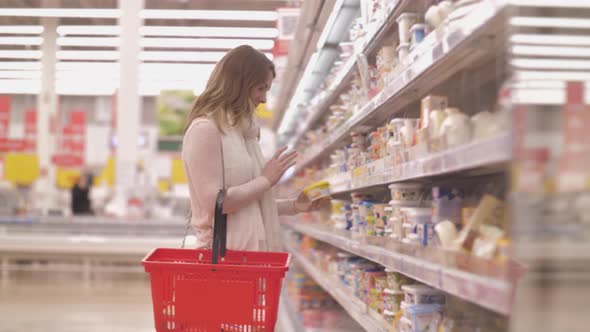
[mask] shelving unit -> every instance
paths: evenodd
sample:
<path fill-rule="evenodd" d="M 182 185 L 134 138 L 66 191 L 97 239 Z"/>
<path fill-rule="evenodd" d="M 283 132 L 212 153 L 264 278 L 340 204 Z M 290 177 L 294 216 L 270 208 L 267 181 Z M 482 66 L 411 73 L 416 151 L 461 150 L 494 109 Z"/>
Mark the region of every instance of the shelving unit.
<path fill-rule="evenodd" d="M 308 275 L 312 278 L 340 304 L 349 315 L 365 329 L 372 332 L 391 332 L 390 328 L 384 320 L 376 314 L 372 314 L 367 305 L 355 296 L 350 289 L 345 288 L 335 276 L 331 276 L 323 272 L 316 267 L 298 250 L 289 244 L 285 244 L 285 247 L 301 265 Z"/>
<path fill-rule="evenodd" d="M 356 128 L 375 118 L 390 117 L 413 101 L 450 77 L 457 71 L 466 67 L 476 61 L 493 56 L 492 48 L 499 44 L 503 43 L 503 31 L 505 20 L 506 1 L 497 1 L 485 0 L 480 3 L 477 8 L 462 20 L 461 26 L 450 26 L 448 31 L 437 31 L 429 35 L 422 44 L 409 55 L 415 58 L 414 62 L 402 70 L 395 80 L 389 84 L 357 113 L 328 136 L 324 141 L 305 152 L 298 164 L 295 174 L 303 170 L 345 143 L 352 131 Z M 345 84 L 347 75 L 343 75 L 341 81 L 336 80 L 338 86 Z M 327 108 L 323 105 L 314 111 L 323 113 Z M 310 118 L 317 120 L 318 116 L 313 114 Z M 338 88 L 334 88 L 333 92 L 342 92 Z M 304 132 L 297 135 L 298 140 Z M 438 34 L 442 34 L 441 38 L 437 38 Z M 311 128 L 310 124 L 304 128 Z M 381 35 L 375 34 L 376 38 Z"/>
<path fill-rule="evenodd" d="M 525 268 L 514 261 L 499 263 L 464 254 L 444 251 L 399 243 L 387 238 L 362 236 L 345 231 L 336 230 L 327 226 L 290 222 L 285 224 L 297 232 L 307 235 L 351 253 L 378 263 L 426 284 L 468 301 L 502 314 L 510 313 L 516 281 Z"/>
<path fill-rule="evenodd" d="M 341 194 L 396 182 L 412 180 L 421 180 L 432 177 L 467 171 L 476 171 L 480 174 L 485 172 L 492 173 L 502 169 L 511 157 L 510 143 L 511 139 L 510 135 L 506 134 L 489 139 L 478 141 L 434 154 L 430 154 L 424 158 L 402 164 L 397 166 L 388 158 L 377 161 L 344 174 L 339 174 L 325 180 L 330 182 L 330 190 L 333 195 Z"/>

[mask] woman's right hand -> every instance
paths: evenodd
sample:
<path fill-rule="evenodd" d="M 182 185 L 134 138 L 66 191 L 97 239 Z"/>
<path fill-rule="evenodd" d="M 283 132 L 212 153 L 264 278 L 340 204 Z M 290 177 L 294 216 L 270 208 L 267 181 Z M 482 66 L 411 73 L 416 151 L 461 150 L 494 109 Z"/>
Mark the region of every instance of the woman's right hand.
<path fill-rule="evenodd" d="M 297 152 L 293 151 L 285 154 L 282 154 L 287 150 L 286 146 L 275 153 L 275 155 L 267 162 L 262 171 L 262 175 L 268 179 L 272 186 L 274 186 L 288 169 L 296 164 L 295 160 L 297 157 Z"/>

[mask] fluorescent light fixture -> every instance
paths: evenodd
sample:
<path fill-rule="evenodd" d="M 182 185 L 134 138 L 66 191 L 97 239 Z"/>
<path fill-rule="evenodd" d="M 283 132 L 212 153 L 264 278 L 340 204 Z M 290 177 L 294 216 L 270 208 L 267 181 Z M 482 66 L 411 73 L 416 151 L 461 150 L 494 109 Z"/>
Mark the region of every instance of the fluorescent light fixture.
<path fill-rule="evenodd" d="M 319 49 L 323 48 L 327 39 L 333 28 L 337 18 L 341 10 L 345 0 L 337 0 L 331 13 L 327 20 L 323 30 L 318 40 L 317 44 L 317 48 Z"/>
<path fill-rule="evenodd" d="M 590 57 L 590 48 L 580 47 L 570 47 L 558 46 L 554 47 L 550 46 L 525 46 L 517 45 L 512 47 L 511 48 L 511 53 L 515 55 L 528 56 L 535 56 L 539 57 L 543 56 L 566 57 L 580 57 L 585 58 Z"/>
<path fill-rule="evenodd" d="M 241 21 L 276 21 L 279 15 L 274 11 L 243 11 L 221 10 L 168 10 L 146 9 L 139 12 L 142 19 L 184 19 L 207 20 L 218 20 Z"/>
<path fill-rule="evenodd" d="M 0 70 L 0 79 L 40 79 L 41 77 L 41 72 L 39 71 L 27 71 L 5 70 Z"/>
<path fill-rule="evenodd" d="M 510 37 L 511 43 L 524 44 L 553 45 L 580 46 L 590 46 L 590 36 L 574 35 L 553 35 L 531 34 L 515 34 Z"/>
<path fill-rule="evenodd" d="M 139 41 L 142 47 L 164 48 L 198 48 L 221 49 L 231 49 L 243 45 L 249 45 L 260 50 L 271 50 L 274 46 L 274 40 L 254 39 L 221 39 L 201 38 L 197 39 L 179 38 L 143 38 Z"/>
<path fill-rule="evenodd" d="M 574 70 L 590 70 L 590 60 L 575 60 L 553 59 L 541 59 L 521 58 L 517 58 L 510 61 L 511 65 L 517 68 L 526 69 L 551 69 Z"/>
<path fill-rule="evenodd" d="M 0 11 L 0 16 L 19 17 L 46 17 L 69 18 L 119 18 L 121 15 L 121 10 L 117 9 L 79 8 L 3 8 Z"/>
<path fill-rule="evenodd" d="M 175 61 L 210 62 L 216 62 L 222 59 L 226 52 L 186 52 L 178 51 L 180 52 L 160 51 L 142 51 L 139 56 L 141 61 Z M 272 54 L 266 53 L 265 54 L 270 60 L 272 60 Z"/>
<path fill-rule="evenodd" d="M 584 72 L 576 71 L 578 72 L 560 71 L 524 71 L 520 70 L 515 72 L 515 78 L 520 81 L 529 80 L 549 80 L 572 81 L 590 81 L 590 72 Z"/>
<path fill-rule="evenodd" d="M 586 29 L 590 28 L 590 19 L 584 18 L 566 18 L 544 17 L 514 17 L 510 19 L 510 25 L 514 26 L 529 27 L 561 28 L 576 29 Z"/>
<path fill-rule="evenodd" d="M 40 59 L 42 55 L 42 51 L 32 50 L 0 50 L 0 58 L 19 59 Z"/>
<path fill-rule="evenodd" d="M 26 61 L 28 62 L 0 62 L 0 70 L 41 70 L 42 66 L 40 62 Z"/>
<path fill-rule="evenodd" d="M 274 28 L 255 28 L 217 27 L 208 27 L 156 26 L 144 26 L 140 28 L 140 34 L 144 36 L 197 37 L 214 37 L 237 38 L 251 37 L 260 38 L 274 38 L 278 37 L 278 29 Z"/>
<path fill-rule="evenodd" d="M 520 6 L 546 7 L 571 8 L 590 8 L 590 3 L 586 0 L 544 0 L 541 2 L 538 0 L 511 0 L 511 5 Z"/>
<path fill-rule="evenodd" d="M 118 71 L 120 67 L 118 62 L 56 62 L 56 70 L 59 71 L 89 71 L 87 70 L 94 71 Z"/>
<path fill-rule="evenodd" d="M 0 45 L 19 45 L 34 46 L 38 46 L 42 44 L 43 40 L 43 38 L 39 37 L 0 37 Z"/>
<path fill-rule="evenodd" d="M 37 34 L 41 34 L 44 30 L 45 29 L 41 26 L 18 25 L 11 26 L 7 25 L 0 25 L 0 34 L 33 34 L 33 35 Z"/>
<path fill-rule="evenodd" d="M 91 25 L 83 26 L 73 25 L 71 26 L 67 25 L 62 26 L 57 26 L 57 33 L 62 36 L 71 35 L 98 35 L 115 36 L 120 34 L 122 30 L 121 26 L 114 25 L 110 26 L 98 25 Z"/>
<path fill-rule="evenodd" d="M 118 47 L 121 43 L 120 38 L 116 37 L 58 37 L 56 43 L 60 46 L 65 46 L 88 47 Z"/>
<path fill-rule="evenodd" d="M 57 59 L 64 60 L 119 60 L 119 51 L 65 51 L 61 50 L 56 52 Z"/>

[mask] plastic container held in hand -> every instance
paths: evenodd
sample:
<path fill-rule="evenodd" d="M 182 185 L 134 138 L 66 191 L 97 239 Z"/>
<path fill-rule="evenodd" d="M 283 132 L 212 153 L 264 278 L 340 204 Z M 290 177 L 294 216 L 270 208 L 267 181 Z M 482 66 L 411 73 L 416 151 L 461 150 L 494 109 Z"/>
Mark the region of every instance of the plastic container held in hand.
<path fill-rule="evenodd" d="M 417 284 L 415 285 L 408 285 L 402 286 L 402 289 L 405 293 L 405 301 L 408 305 L 419 304 L 437 304 L 444 305 L 446 302 L 446 297 L 445 293 L 441 291 L 425 285 Z"/>
<path fill-rule="evenodd" d="M 322 197 L 329 196 L 330 194 L 330 186 L 329 182 L 323 181 L 322 182 L 318 182 L 307 187 L 303 190 L 303 193 L 311 200 L 313 200 Z"/>

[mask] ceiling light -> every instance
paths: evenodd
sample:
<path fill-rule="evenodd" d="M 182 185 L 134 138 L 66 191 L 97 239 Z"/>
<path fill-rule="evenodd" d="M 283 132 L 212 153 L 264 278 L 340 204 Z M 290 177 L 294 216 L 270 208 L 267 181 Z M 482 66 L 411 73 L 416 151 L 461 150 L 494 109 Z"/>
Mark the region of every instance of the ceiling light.
<path fill-rule="evenodd" d="M 40 62 L 26 61 L 28 62 L 0 62 L 0 70 L 39 70 L 43 67 L 42 66 Z"/>
<path fill-rule="evenodd" d="M 119 35 L 122 30 L 120 26 L 115 25 L 109 26 L 99 25 L 95 25 L 81 26 L 73 25 L 71 26 L 66 25 L 62 26 L 57 26 L 57 33 L 62 36 L 69 35 Z"/>
<path fill-rule="evenodd" d="M 510 37 L 512 43 L 526 44 L 559 45 L 584 46 L 590 46 L 590 36 L 566 35 L 553 35 L 531 34 L 515 34 Z"/>
<path fill-rule="evenodd" d="M 586 60 L 565 60 L 561 59 L 557 60 L 551 59 L 541 59 L 521 58 L 517 58 L 510 61 L 511 65 L 517 68 L 532 69 L 552 69 L 575 70 L 590 70 L 590 61 Z"/>
<path fill-rule="evenodd" d="M 580 18 L 567 18 L 545 17 L 514 17 L 510 19 L 510 25 L 514 26 L 529 27 L 559 28 L 580 29 L 585 29 L 590 28 L 590 19 Z"/>
<path fill-rule="evenodd" d="M 39 37 L 0 37 L 0 45 L 18 45 L 37 46 L 41 45 L 43 41 L 43 38 Z"/>
<path fill-rule="evenodd" d="M 4 58 L 25 59 L 40 59 L 42 55 L 42 51 L 32 50 L 0 50 L 0 58 Z"/>
<path fill-rule="evenodd" d="M 62 46 L 68 46 L 91 47 L 116 47 L 120 46 L 120 38 L 116 37 L 61 37 L 56 40 L 57 45 Z"/>
<path fill-rule="evenodd" d="M 264 50 L 271 50 L 274 46 L 274 41 L 261 39 L 260 40 L 252 39 L 211 39 L 207 38 L 201 39 L 173 38 L 142 38 L 139 44 L 143 47 L 162 48 L 198 48 L 221 49 L 231 49 L 243 45 L 249 45 L 257 49 Z"/>
<path fill-rule="evenodd" d="M 121 15 L 121 10 L 117 9 L 76 8 L 75 8 L 3 8 L 0 11 L 0 16 L 17 17 L 56 17 L 79 18 L 119 18 Z"/>
<path fill-rule="evenodd" d="M 163 10 L 147 9 L 140 11 L 140 17 L 143 19 L 185 19 L 208 20 L 219 20 L 242 21 L 276 21 L 279 15 L 274 11 L 242 11 L 220 10 Z"/>
<path fill-rule="evenodd" d="M 0 79 L 40 79 L 41 77 L 41 72 L 39 71 L 27 71 L 5 70 L 0 70 Z"/>
<path fill-rule="evenodd" d="M 207 62 L 216 62 L 222 59 L 226 52 L 183 52 L 148 51 L 142 51 L 139 56 L 141 61 L 168 61 Z M 272 60 L 272 54 L 266 53 L 265 54 L 268 58 Z"/>
<path fill-rule="evenodd" d="M 57 59 L 64 60 L 119 60 L 119 51 L 65 51 L 61 50 L 56 52 Z"/>
<path fill-rule="evenodd" d="M 188 37 L 216 37 L 237 38 L 244 37 L 267 38 L 274 38 L 278 37 L 278 29 L 274 28 L 269 28 L 215 27 L 204 27 L 160 26 L 144 26 L 140 28 L 140 34 L 146 36 L 165 36 Z"/>
<path fill-rule="evenodd" d="M 525 46 L 518 45 L 511 47 L 511 53 L 515 55 L 535 56 L 540 57 L 544 56 L 563 57 L 581 57 L 583 58 L 590 57 L 590 48 L 580 47 L 570 47 L 558 46 L 554 47 L 550 46 Z"/>
<path fill-rule="evenodd" d="M 41 26 L 33 26 L 21 25 L 23 26 L 17 25 L 12 26 L 6 25 L 0 25 L 0 34 L 41 34 L 44 30 L 45 29 Z"/>

